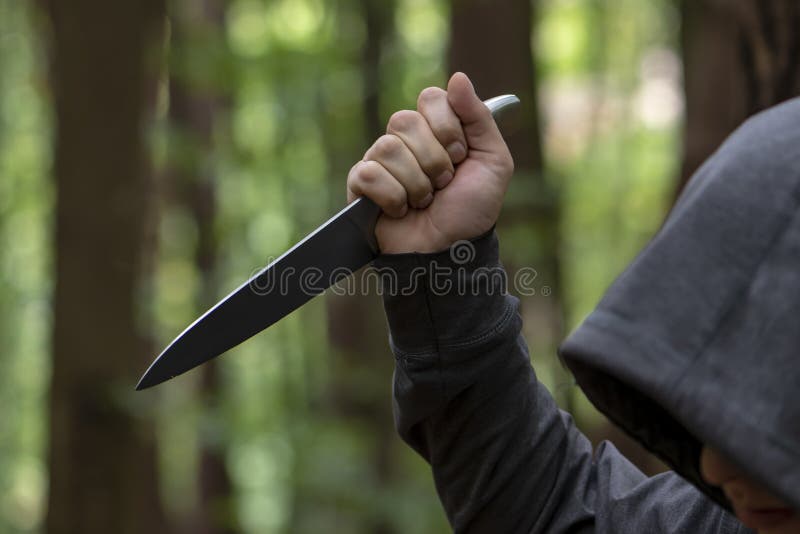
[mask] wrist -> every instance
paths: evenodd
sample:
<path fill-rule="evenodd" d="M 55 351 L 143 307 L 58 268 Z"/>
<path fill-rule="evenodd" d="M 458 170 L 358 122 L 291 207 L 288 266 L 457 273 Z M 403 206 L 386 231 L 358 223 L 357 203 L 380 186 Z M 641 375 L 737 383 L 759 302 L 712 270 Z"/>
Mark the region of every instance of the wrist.
<path fill-rule="evenodd" d="M 475 221 L 472 226 L 455 232 L 443 231 L 427 217 L 421 216 L 415 218 L 410 225 L 402 227 L 391 223 L 395 221 L 380 218 L 375 229 L 375 233 L 382 256 L 401 256 L 405 254 L 412 254 L 433 255 L 447 253 L 455 243 L 468 242 L 477 242 L 482 238 L 491 234 L 494 228 L 494 223 L 487 220 Z M 428 258 L 443 262 L 444 258 Z"/>
<path fill-rule="evenodd" d="M 491 230 L 474 239 L 458 241 L 451 246 L 434 253 L 383 254 L 372 264 L 382 283 L 382 295 L 394 346 L 404 352 L 425 352 L 481 334 L 490 329 L 508 309 L 506 295 L 507 277 L 499 261 L 499 248 L 496 234 Z"/>

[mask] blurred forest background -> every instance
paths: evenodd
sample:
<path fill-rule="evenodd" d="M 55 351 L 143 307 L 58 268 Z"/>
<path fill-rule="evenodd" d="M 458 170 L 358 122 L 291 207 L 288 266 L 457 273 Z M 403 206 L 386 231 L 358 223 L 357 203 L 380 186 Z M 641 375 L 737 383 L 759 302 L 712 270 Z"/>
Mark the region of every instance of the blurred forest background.
<path fill-rule="evenodd" d="M 201 312 L 344 205 L 345 175 L 396 109 L 413 107 L 422 87 L 444 84 L 450 72 L 461 69 L 471 75 L 482 98 L 512 92 L 522 97 L 517 126 L 509 139 L 518 167 L 498 229 L 507 267 L 533 266 L 538 272 L 535 295 L 521 295 L 528 342 L 540 378 L 594 440 L 612 438 L 648 472 L 660 470 L 658 463 L 626 441 L 582 397 L 555 357 L 558 341 L 589 312 L 607 286 L 658 228 L 688 174 L 749 114 L 800 93 L 800 7 L 792 0 L 246 0 L 30 1 L 0 0 L 0 427 L 0 533 L 437 533 L 449 530 L 426 464 L 394 436 L 390 391 L 392 362 L 378 296 L 321 296 L 267 331 L 219 359 L 153 390 L 133 392 L 138 378 L 160 349 Z"/>

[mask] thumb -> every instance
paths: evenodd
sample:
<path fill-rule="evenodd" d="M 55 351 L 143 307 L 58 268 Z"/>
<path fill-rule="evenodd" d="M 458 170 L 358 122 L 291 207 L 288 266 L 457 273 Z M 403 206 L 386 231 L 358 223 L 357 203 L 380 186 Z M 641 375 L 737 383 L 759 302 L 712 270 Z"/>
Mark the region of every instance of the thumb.
<path fill-rule="evenodd" d="M 449 104 L 461 121 L 469 149 L 490 152 L 506 151 L 505 144 L 499 130 L 490 112 L 477 95 L 473 85 L 468 77 L 463 72 L 456 72 L 449 80 L 447 88 L 447 95 Z"/>

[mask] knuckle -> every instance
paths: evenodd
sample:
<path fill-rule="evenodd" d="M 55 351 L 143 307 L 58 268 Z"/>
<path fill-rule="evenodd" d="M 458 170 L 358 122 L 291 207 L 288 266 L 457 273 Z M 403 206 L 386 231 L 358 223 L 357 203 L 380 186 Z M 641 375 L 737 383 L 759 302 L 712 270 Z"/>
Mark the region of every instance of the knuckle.
<path fill-rule="evenodd" d="M 423 108 L 440 99 L 446 96 L 446 91 L 438 87 L 427 87 L 420 92 L 417 102 L 418 108 Z"/>
<path fill-rule="evenodd" d="M 421 117 L 418 112 L 410 110 L 399 110 L 392 114 L 388 122 L 387 131 L 391 132 L 394 131 L 407 131 L 412 129 L 418 124 Z"/>
<path fill-rule="evenodd" d="M 367 184 L 371 184 L 379 181 L 381 165 L 374 161 L 368 160 L 366 161 L 362 161 L 359 165 L 359 170 L 358 175 L 362 183 Z"/>
<path fill-rule="evenodd" d="M 371 153 L 378 158 L 389 158 L 398 153 L 402 148 L 403 143 L 397 136 L 390 134 L 385 134 L 376 140 L 372 148 Z"/>
<path fill-rule="evenodd" d="M 349 173 L 346 181 L 347 189 L 351 191 L 356 194 L 361 194 L 360 182 L 360 178 L 358 172 L 354 166 L 352 171 Z"/>
<path fill-rule="evenodd" d="M 352 169 L 348 176 L 347 181 L 348 187 L 355 192 L 362 193 L 364 185 L 374 182 L 376 177 L 374 171 L 368 161 L 359 161 Z"/>
<path fill-rule="evenodd" d="M 348 177 L 347 182 L 346 190 L 356 196 L 362 195 L 362 191 L 360 185 L 356 179 L 354 174 Z"/>

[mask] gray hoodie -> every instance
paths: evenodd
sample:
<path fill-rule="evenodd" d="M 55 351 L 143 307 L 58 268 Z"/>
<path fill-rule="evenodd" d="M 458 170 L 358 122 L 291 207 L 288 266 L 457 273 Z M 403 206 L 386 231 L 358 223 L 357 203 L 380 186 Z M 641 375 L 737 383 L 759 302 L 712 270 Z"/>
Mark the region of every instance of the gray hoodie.
<path fill-rule="evenodd" d="M 440 498 L 455 532 L 528 533 L 745 533 L 720 492 L 704 484 L 698 472 L 700 446 L 708 443 L 735 460 L 746 472 L 795 508 L 800 509 L 800 192 L 800 99 L 753 117 L 697 172 L 659 234 L 611 288 L 596 309 L 563 345 L 559 352 L 590 399 L 608 416 L 676 470 L 648 479 L 608 442 L 594 449 L 536 378 L 521 331 L 517 299 L 506 294 L 494 233 L 471 241 L 471 253 L 406 254 L 380 257 L 374 266 L 394 276 L 383 297 L 396 361 L 394 381 L 395 419 L 399 435 L 430 463 Z"/>
<path fill-rule="evenodd" d="M 703 483 L 698 472 L 698 451 L 702 444 L 711 445 L 733 459 L 747 474 L 800 511 L 800 99 L 795 99 L 751 118 L 697 171 L 659 234 L 609 290 L 597 308 L 563 345 L 560 353 L 591 400 L 603 412 L 703 491 L 724 503 L 723 497 Z"/>

